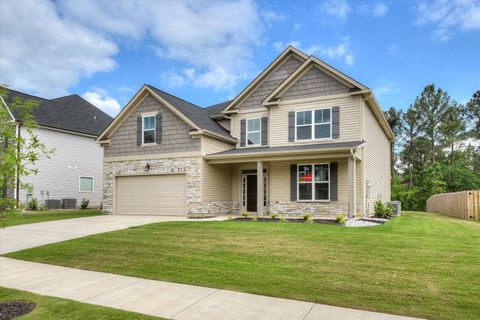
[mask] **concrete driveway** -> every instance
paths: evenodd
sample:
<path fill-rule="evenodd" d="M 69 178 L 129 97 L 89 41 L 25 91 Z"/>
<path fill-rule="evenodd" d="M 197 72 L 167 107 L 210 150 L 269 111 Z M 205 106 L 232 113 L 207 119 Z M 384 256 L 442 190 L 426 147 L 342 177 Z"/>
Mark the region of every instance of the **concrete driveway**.
<path fill-rule="evenodd" d="M 124 229 L 134 226 L 138 226 L 157 222 L 176 221 L 200 221 L 223 220 L 223 217 L 201 220 L 190 220 L 185 217 L 175 216 L 153 216 L 131 215 L 127 216 L 123 215 L 103 215 L 99 216 L 78 218 L 36 223 L 13 226 L 0 229 L 0 254 L 2 254 L 40 246 L 95 234 Z"/>

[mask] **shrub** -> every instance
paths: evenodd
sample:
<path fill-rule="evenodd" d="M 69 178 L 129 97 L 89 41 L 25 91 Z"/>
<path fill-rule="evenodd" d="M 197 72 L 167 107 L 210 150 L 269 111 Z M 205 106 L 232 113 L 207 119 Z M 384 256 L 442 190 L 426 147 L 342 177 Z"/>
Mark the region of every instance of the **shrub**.
<path fill-rule="evenodd" d="M 28 208 L 33 211 L 37 211 L 38 209 L 38 200 L 36 198 L 32 198 L 28 203 Z"/>
<path fill-rule="evenodd" d="M 307 223 L 314 223 L 314 221 L 313 217 L 310 216 L 306 219 L 305 219 Z"/>
<path fill-rule="evenodd" d="M 391 217 L 394 211 L 394 208 L 392 204 L 390 203 L 389 203 L 385 206 L 384 211 L 386 217 Z"/>
<path fill-rule="evenodd" d="M 89 200 L 87 199 L 82 199 L 80 206 L 80 209 L 87 209 L 89 204 Z"/>
<path fill-rule="evenodd" d="M 278 218 L 279 215 L 275 213 L 273 213 L 270 215 L 271 219 L 275 219 Z"/>
<path fill-rule="evenodd" d="M 336 218 L 336 222 L 340 224 L 340 225 L 344 225 L 346 221 L 346 219 L 344 215 L 338 215 Z"/>
<path fill-rule="evenodd" d="M 201 219 L 204 219 L 206 217 L 205 213 L 201 213 L 200 216 Z"/>
<path fill-rule="evenodd" d="M 287 222 L 287 221 L 285 217 L 281 217 L 280 220 L 280 222 L 285 223 L 283 222 Z"/>
<path fill-rule="evenodd" d="M 48 211 L 48 208 L 46 204 L 44 203 L 41 207 L 41 209 L 39 210 L 44 211 Z"/>
<path fill-rule="evenodd" d="M 382 200 L 377 200 L 374 207 L 375 216 L 378 217 L 383 218 L 385 215 L 385 207 L 381 201 Z"/>
<path fill-rule="evenodd" d="M 258 220 L 257 216 L 253 216 L 252 219 L 253 222 L 256 222 Z"/>
<path fill-rule="evenodd" d="M 242 213 L 242 216 L 246 218 L 250 216 L 250 213 L 247 211 L 246 211 Z"/>
<path fill-rule="evenodd" d="M 189 213 L 188 215 L 187 213 L 187 218 L 191 219 L 195 218 L 195 215 L 193 213 Z"/>
<path fill-rule="evenodd" d="M 306 213 L 303 215 L 303 219 L 307 221 L 312 219 L 312 215 L 310 213 Z"/>

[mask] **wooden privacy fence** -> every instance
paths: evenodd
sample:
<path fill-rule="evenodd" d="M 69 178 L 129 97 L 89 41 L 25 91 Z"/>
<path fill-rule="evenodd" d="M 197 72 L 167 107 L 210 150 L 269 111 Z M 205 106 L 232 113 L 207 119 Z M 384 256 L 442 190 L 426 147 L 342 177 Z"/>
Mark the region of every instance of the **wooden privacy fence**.
<path fill-rule="evenodd" d="M 471 190 L 469 191 L 465 191 L 439 194 L 431 196 L 427 201 L 427 211 L 444 214 L 455 217 L 470 220 L 480 220 L 480 190 Z"/>

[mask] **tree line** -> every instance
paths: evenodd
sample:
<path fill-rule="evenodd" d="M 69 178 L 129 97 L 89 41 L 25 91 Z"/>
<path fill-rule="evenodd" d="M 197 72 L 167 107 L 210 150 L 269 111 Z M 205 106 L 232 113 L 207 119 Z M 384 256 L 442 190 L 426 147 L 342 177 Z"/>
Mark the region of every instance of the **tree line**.
<path fill-rule="evenodd" d="M 476 91 L 468 102 L 463 104 L 452 99 L 446 91 L 441 88 L 436 88 L 434 83 L 426 86 L 422 92 L 409 107 L 404 111 L 392 107 L 384 113 L 397 139 L 391 144 L 392 158 L 392 200 L 400 200 L 404 210 L 425 210 L 426 201 L 431 195 L 446 192 L 452 192 L 475 189 L 480 189 L 480 90 Z"/>

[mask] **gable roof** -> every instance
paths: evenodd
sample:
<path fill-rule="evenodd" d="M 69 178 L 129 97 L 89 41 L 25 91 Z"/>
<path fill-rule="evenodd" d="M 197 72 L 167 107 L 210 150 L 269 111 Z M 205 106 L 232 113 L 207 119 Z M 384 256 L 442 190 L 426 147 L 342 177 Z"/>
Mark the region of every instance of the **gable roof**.
<path fill-rule="evenodd" d="M 219 103 L 206 107 L 205 110 L 207 110 L 211 119 L 216 119 L 225 118 L 225 115 L 221 112 L 234 100 L 231 100 L 227 101 Z"/>
<path fill-rule="evenodd" d="M 308 59 L 308 56 L 304 53 L 290 45 L 273 61 L 270 65 L 259 74 L 248 86 L 238 94 L 236 98 L 231 101 L 225 108 L 222 112 L 225 112 L 234 107 L 243 99 L 248 96 L 256 85 L 264 81 L 271 72 L 285 61 L 285 58 L 292 54 L 296 56 L 301 60 L 304 61 Z"/>
<path fill-rule="evenodd" d="M 121 124 L 132 109 L 141 98 L 143 96 L 147 93 L 149 93 L 173 112 L 194 129 L 201 131 L 206 131 L 214 136 L 222 138 L 234 143 L 236 141 L 229 133 L 229 132 L 216 122 L 210 118 L 210 114 L 208 110 L 200 107 L 180 98 L 145 83 L 132 99 L 105 130 L 101 134 L 97 140 L 100 141 L 104 139 L 107 134 L 113 134 L 117 127 Z"/>
<path fill-rule="evenodd" d="M 310 68 L 315 67 L 319 68 L 323 72 L 347 86 L 352 91 L 369 90 L 367 87 L 346 75 L 328 64 L 319 59 L 314 56 L 310 56 L 304 63 L 291 74 L 275 89 L 270 93 L 264 101 L 263 105 L 267 106 L 271 104 L 274 104 L 277 99 L 284 93 L 304 75 Z"/>
<path fill-rule="evenodd" d="M 8 95 L 6 101 L 7 106 L 13 102 L 15 98 L 19 98 L 23 100 L 31 100 L 38 101 L 39 105 L 32 113 L 38 125 L 58 129 L 95 136 L 99 135 L 107 125 L 114 119 L 84 99 L 77 95 L 72 95 L 56 98 L 51 100 L 31 95 L 11 89 L 7 89 Z M 22 122 L 23 119 L 18 111 L 11 110 L 15 121 Z"/>

